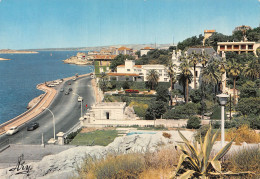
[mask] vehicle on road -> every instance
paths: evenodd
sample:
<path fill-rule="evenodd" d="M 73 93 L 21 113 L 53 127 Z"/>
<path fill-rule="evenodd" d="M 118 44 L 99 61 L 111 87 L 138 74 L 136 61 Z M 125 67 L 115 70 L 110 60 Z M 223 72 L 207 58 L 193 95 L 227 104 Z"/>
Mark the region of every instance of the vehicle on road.
<path fill-rule="evenodd" d="M 73 91 L 73 89 L 71 88 L 67 89 L 70 91 Z"/>
<path fill-rule="evenodd" d="M 76 78 L 73 78 L 73 81 L 76 81 Z"/>
<path fill-rule="evenodd" d="M 78 98 L 78 102 L 79 102 L 83 101 L 83 97 L 79 96 Z"/>
<path fill-rule="evenodd" d="M 68 81 L 68 85 L 71 85 L 70 81 L 69 83 Z"/>
<path fill-rule="evenodd" d="M 55 87 L 55 85 L 53 84 L 50 84 L 46 86 L 50 87 Z"/>
<path fill-rule="evenodd" d="M 32 131 L 39 127 L 39 123 L 35 122 L 31 123 L 27 126 L 27 131 Z"/>
<path fill-rule="evenodd" d="M 69 95 L 69 93 L 71 92 L 67 91 L 66 90 L 65 95 Z"/>
<path fill-rule="evenodd" d="M 19 130 L 17 126 L 13 126 L 5 133 L 8 135 L 12 135 L 18 132 Z"/>
<path fill-rule="evenodd" d="M 60 92 L 63 92 L 64 90 L 64 88 L 62 88 L 61 87 Z"/>

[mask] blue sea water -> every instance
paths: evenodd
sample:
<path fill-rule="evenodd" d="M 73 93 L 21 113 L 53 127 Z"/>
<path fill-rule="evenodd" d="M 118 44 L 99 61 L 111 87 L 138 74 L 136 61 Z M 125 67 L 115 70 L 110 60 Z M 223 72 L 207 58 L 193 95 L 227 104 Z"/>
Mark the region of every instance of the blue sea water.
<path fill-rule="evenodd" d="M 41 51 L 36 54 L 0 54 L 0 58 L 12 59 L 8 61 L 0 61 L 0 124 L 5 122 L 13 118 L 26 111 L 26 107 L 31 100 L 44 92 L 36 89 L 36 85 L 43 82 L 48 81 L 69 77 L 75 75 L 76 73 L 83 74 L 91 72 L 93 66 L 81 66 L 68 64 L 64 64 L 62 60 L 64 60 L 71 56 L 76 55 L 77 51 Z"/>

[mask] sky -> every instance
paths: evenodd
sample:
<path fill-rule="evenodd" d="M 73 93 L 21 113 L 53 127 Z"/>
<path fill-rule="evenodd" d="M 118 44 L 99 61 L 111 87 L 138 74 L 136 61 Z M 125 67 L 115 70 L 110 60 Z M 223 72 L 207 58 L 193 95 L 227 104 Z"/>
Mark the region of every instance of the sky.
<path fill-rule="evenodd" d="M 218 32 L 229 35 L 236 26 L 244 25 L 248 25 L 254 28 L 259 26 L 260 22 L 260 0 L 0 0 L 0 49 L 27 49 L 50 48 L 85 47 L 124 44 L 141 44 L 158 43 L 156 44 L 176 43 L 194 35 L 203 34 L 205 29 L 214 29 Z"/>

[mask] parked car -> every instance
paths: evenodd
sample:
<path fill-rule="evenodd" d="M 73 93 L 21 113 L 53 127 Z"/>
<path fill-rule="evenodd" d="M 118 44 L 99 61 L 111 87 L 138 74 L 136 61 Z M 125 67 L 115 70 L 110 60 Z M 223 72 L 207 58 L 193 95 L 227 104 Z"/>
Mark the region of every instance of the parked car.
<path fill-rule="evenodd" d="M 61 87 L 60 92 L 63 92 L 64 90 L 64 88 L 62 88 Z"/>
<path fill-rule="evenodd" d="M 66 90 L 65 95 L 69 95 L 69 91 L 67 91 Z"/>
<path fill-rule="evenodd" d="M 67 89 L 70 91 L 73 91 L 72 88 Z"/>
<path fill-rule="evenodd" d="M 20 129 L 16 126 L 12 126 L 6 133 L 8 135 L 12 135 L 18 132 L 19 130 Z"/>
<path fill-rule="evenodd" d="M 68 81 L 68 85 L 71 85 L 70 81 L 69 83 Z"/>
<path fill-rule="evenodd" d="M 39 123 L 35 122 L 31 123 L 27 126 L 27 131 L 32 131 L 39 127 Z"/>
<path fill-rule="evenodd" d="M 83 97 L 79 96 L 78 98 L 78 102 L 79 102 L 83 101 Z"/>
<path fill-rule="evenodd" d="M 76 78 L 73 78 L 73 81 L 76 81 Z"/>

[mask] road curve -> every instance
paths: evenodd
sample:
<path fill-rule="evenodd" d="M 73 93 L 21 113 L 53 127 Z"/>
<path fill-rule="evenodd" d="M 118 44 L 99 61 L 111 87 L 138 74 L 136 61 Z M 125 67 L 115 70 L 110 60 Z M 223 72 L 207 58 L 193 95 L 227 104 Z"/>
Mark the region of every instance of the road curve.
<path fill-rule="evenodd" d="M 77 101 L 78 96 L 76 94 L 80 95 L 84 98 L 83 103 L 83 115 L 86 110 L 86 105 L 91 106 L 94 104 L 95 100 L 93 89 L 91 83 L 91 76 L 81 77 L 76 80 L 77 81 L 69 80 L 63 84 L 56 88 L 57 92 L 56 96 L 48 108 L 52 111 L 55 117 L 55 135 L 59 132 L 66 132 L 73 126 L 78 123 L 81 113 L 81 104 Z M 4 135 L 0 137 L 0 142 L 9 139 L 10 143 L 15 144 L 42 144 L 42 134 L 45 144 L 51 137 L 52 139 L 54 135 L 53 124 L 53 119 L 52 115 L 48 110 L 44 110 L 44 111 L 31 121 L 29 122 L 38 122 L 40 125 L 40 127 L 33 131 L 26 131 L 26 125 L 20 127 L 19 132 L 12 136 Z M 73 91 L 68 95 L 64 95 L 68 88 L 72 88 Z M 64 88 L 64 92 L 60 92 L 60 88 Z M 68 84 L 71 83 L 71 85 Z"/>

